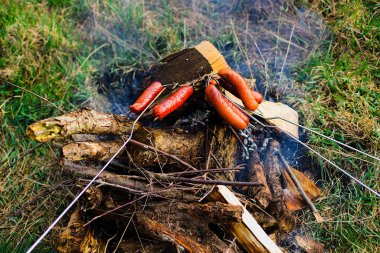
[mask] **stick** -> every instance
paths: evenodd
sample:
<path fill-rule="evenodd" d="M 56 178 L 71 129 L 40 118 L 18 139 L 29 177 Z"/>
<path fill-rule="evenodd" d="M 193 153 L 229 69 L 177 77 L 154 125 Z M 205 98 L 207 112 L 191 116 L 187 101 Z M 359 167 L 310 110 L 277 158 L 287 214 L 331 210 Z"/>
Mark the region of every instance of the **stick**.
<path fill-rule="evenodd" d="M 290 177 L 294 183 L 297 189 L 304 200 L 312 212 L 318 223 L 322 223 L 323 222 L 323 218 L 319 213 L 312 201 L 310 199 L 305 192 L 302 187 L 295 175 L 292 171 L 290 167 L 283 156 L 282 155 L 279 150 L 276 149 L 275 151 L 284 167 L 288 173 Z"/>
<path fill-rule="evenodd" d="M 259 186 L 263 186 L 263 184 L 256 182 L 239 182 L 220 180 L 210 180 L 196 179 L 190 178 L 176 177 L 172 177 L 164 176 L 161 178 L 164 178 L 170 181 L 175 182 L 181 182 L 197 184 L 212 185 L 219 185 L 238 186 L 251 186 L 249 187 L 255 186 L 255 187 Z M 157 178 L 157 174 L 156 173 L 153 177 Z M 158 176 L 159 179 L 161 176 Z"/>
<path fill-rule="evenodd" d="M 205 173 L 203 172 L 212 173 L 226 172 L 235 171 L 239 171 L 243 169 L 244 169 L 243 165 L 239 165 L 233 168 L 208 169 L 195 171 L 189 171 L 177 172 L 167 173 L 165 174 L 171 176 L 180 175 L 196 174 Z"/>
<path fill-rule="evenodd" d="M 146 177 L 149 176 L 147 177 L 153 178 L 157 180 L 163 180 L 171 182 L 179 182 L 196 184 L 207 185 L 218 185 L 239 186 L 249 186 L 254 187 L 263 186 L 263 184 L 262 183 L 254 182 L 239 182 L 220 180 L 208 180 L 191 178 L 179 177 L 168 176 L 168 175 L 161 173 L 156 173 L 150 172 L 146 170 L 142 171 L 138 170 L 133 171 Z"/>
<path fill-rule="evenodd" d="M 152 146 L 150 146 L 146 144 L 139 142 L 135 140 L 131 139 L 130 142 L 143 148 L 151 151 L 156 152 L 162 155 L 166 156 L 191 169 L 195 171 L 197 170 L 196 168 L 184 161 L 178 158 L 177 156 L 167 153 Z"/>
<path fill-rule="evenodd" d="M 146 183 L 144 178 L 139 179 L 137 176 L 121 175 L 106 171 L 104 171 L 99 177 L 98 179 L 106 183 L 121 186 L 118 188 L 124 187 L 128 190 L 135 193 L 140 192 L 142 195 L 148 192 L 152 195 L 153 194 L 158 194 L 162 197 L 179 199 L 185 201 L 197 201 L 197 198 L 190 194 L 185 193 L 185 191 L 177 189 L 179 188 L 168 187 L 165 189 L 159 186 L 151 185 Z M 67 160 L 63 160 L 63 169 L 71 174 L 76 174 L 82 177 L 87 178 L 93 178 L 99 170 L 92 167 L 82 166 L 71 162 Z"/>
<path fill-rule="evenodd" d="M 15 84 L 8 81 L 4 79 L 0 78 L 0 81 L 4 82 L 10 85 L 18 88 L 39 98 L 46 102 L 55 108 L 63 113 L 68 113 L 65 110 L 59 107 L 47 99 L 27 89 Z"/>

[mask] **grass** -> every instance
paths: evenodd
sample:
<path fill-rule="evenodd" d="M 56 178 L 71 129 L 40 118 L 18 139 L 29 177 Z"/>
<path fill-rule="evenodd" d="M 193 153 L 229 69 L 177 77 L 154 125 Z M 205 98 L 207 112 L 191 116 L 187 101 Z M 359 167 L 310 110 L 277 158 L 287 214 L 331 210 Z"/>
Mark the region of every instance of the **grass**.
<path fill-rule="evenodd" d="M 146 70 L 164 56 L 205 39 L 210 40 L 222 50 L 234 67 L 248 76 L 252 74 L 248 66 L 257 67 L 254 60 L 262 58 L 249 47 L 247 32 L 238 29 L 246 20 L 235 21 L 235 28 L 215 5 L 201 3 L 194 11 L 187 5 L 187 1 L 180 1 L 175 5 L 165 1 L 133 1 L 111 0 L 91 1 L 85 0 L 13 1 L 7 0 L 0 7 L 0 77 L 38 93 L 68 111 L 84 104 L 103 109 L 102 100 L 94 91 L 99 88 L 95 81 L 107 71 L 124 78 Z M 305 124 L 330 136 L 378 156 L 380 152 L 380 130 L 379 51 L 379 6 L 376 2 L 352 0 L 346 2 L 325 0 L 315 2 L 313 8 L 324 16 L 333 37 L 325 42 L 325 48 L 315 54 L 298 76 L 305 83 L 300 86 L 306 95 L 300 108 Z M 43 118 L 62 114 L 42 100 L 0 81 L 0 132 L 0 172 L 0 221 L 0 252 L 23 252 L 53 219 L 72 196 L 70 185 L 57 169 L 58 153 L 49 145 L 40 146 L 23 158 L 23 154 L 36 145 L 25 138 L 25 128 L 30 123 Z M 377 252 L 380 246 L 379 229 L 379 201 L 320 161 L 324 169 L 324 190 L 327 197 L 321 200 L 317 206 L 328 221 L 322 225 L 315 224 L 311 218 L 305 220 L 306 227 L 311 230 L 315 238 L 322 241 L 334 252 Z M 376 189 L 380 191 L 378 165 L 363 162 L 364 157 L 341 150 L 336 145 L 314 136 L 310 136 L 310 143 L 335 162 L 362 179 Z M 219 3 L 221 9 L 233 13 L 234 9 L 229 4 Z M 49 251 L 51 246 L 48 239 L 38 252 Z M 116 89 L 120 82 L 116 81 L 107 85 Z M 292 51 L 288 59 L 296 59 L 297 52 Z M 299 34 L 295 33 L 295 38 L 301 42 Z M 54 229 L 53 235 L 59 233 L 59 229 Z"/>
<path fill-rule="evenodd" d="M 308 95 L 302 109 L 305 124 L 327 135 L 335 138 L 378 157 L 380 153 L 380 74 L 379 56 L 380 48 L 379 36 L 380 32 L 380 19 L 378 15 L 380 6 L 373 1 L 320 1 L 318 8 L 323 12 L 334 39 L 326 45 L 327 51 L 315 56 L 304 69 L 310 81 L 305 87 Z M 344 177 L 327 164 L 322 164 L 326 173 L 325 182 L 325 192 L 326 198 L 319 203 L 318 207 L 327 221 L 323 226 L 310 222 L 310 227 L 316 238 L 319 238 L 328 245 L 332 245 L 331 250 L 339 252 L 380 252 L 380 219 L 379 200 L 362 188 Z M 332 143 L 316 136 L 311 136 L 310 143 L 319 150 L 327 157 L 378 191 L 380 190 L 379 180 L 380 176 L 379 163 L 374 160 L 369 163 L 364 160 L 371 160 L 361 155 L 341 149 Z"/>
<path fill-rule="evenodd" d="M 57 209 L 65 204 L 65 196 L 71 196 L 67 190 L 58 189 L 51 194 L 44 195 L 45 191 L 53 186 L 62 184 L 62 178 L 57 170 L 57 152 L 48 145 L 38 147 L 31 154 L 19 159 L 26 152 L 37 144 L 27 139 L 25 135 L 25 127 L 36 120 L 60 114 L 56 109 L 40 99 L 19 89 L 0 81 L 0 121 L 1 125 L 0 136 L 1 145 L 0 152 L 0 179 L 1 183 L 0 190 L 0 252 L 25 252 L 25 247 L 35 240 L 38 233 L 51 222 L 56 215 Z M 48 3 L 36 1 L 3 1 L 0 7 L 0 77 L 41 95 L 66 110 L 71 110 L 87 97 L 83 90 L 87 73 L 86 68 L 78 69 L 84 58 L 81 49 L 81 42 L 73 30 L 74 24 L 67 19 L 64 7 L 56 8 Z"/>

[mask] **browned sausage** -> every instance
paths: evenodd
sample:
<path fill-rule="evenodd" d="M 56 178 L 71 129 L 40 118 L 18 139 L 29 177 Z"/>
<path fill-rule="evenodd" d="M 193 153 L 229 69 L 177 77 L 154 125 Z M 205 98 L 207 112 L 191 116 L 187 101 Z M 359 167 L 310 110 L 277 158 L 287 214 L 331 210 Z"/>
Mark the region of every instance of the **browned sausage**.
<path fill-rule="evenodd" d="M 176 110 L 185 103 L 188 98 L 192 95 L 194 91 L 193 87 L 188 85 L 185 85 L 179 88 L 168 97 L 161 102 L 155 106 L 153 108 L 153 113 L 157 118 L 162 119 L 171 113 Z"/>
<path fill-rule="evenodd" d="M 163 88 L 162 84 L 159 82 L 154 82 L 149 86 L 144 90 L 144 91 L 139 97 L 134 104 L 130 106 L 131 111 L 138 113 L 142 112 L 153 100 L 162 90 Z"/>
<path fill-rule="evenodd" d="M 251 90 L 246 81 L 242 76 L 233 70 L 226 68 L 224 68 L 218 71 L 219 75 L 233 86 L 238 96 L 242 101 L 245 107 L 250 110 L 254 111 L 258 108 L 258 104 L 254 97 Z"/>
<path fill-rule="evenodd" d="M 217 88 L 215 85 L 210 85 L 206 87 L 205 92 L 206 97 L 216 110 L 219 114 L 228 124 L 237 129 L 245 129 L 248 125 L 249 120 L 245 114 L 237 107 L 231 102 L 226 99 Z M 240 114 L 236 111 L 240 111 Z"/>

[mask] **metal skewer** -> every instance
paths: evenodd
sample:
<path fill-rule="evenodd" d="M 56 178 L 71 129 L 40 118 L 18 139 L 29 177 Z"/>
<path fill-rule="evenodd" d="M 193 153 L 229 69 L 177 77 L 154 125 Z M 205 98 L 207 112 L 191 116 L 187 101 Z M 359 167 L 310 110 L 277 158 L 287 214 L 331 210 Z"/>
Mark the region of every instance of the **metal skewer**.
<path fill-rule="evenodd" d="M 253 112 L 253 114 L 263 119 L 268 120 L 274 119 L 278 119 L 282 120 L 306 130 L 323 137 L 332 141 L 347 148 L 364 155 L 369 157 L 378 161 L 380 161 L 380 158 L 374 156 L 365 152 L 348 145 L 333 138 L 318 132 L 314 130 L 299 124 L 278 116 L 274 117 L 265 117 L 255 112 Z"/>
<path fill-rule="evenodd" d="M 311 151 L 334 167 L 343 173 L 362 186 L 371 192 L 378 197 L 380 197 L 380 193 L 371 188 L 361 181 L 353 176 L 348 172 L 337 165 L 322 155 L 317 151 L 301 141 L 296 137 L 292 134 L 286 131 L 279 129 L 282 131 L 294 140 L 306 148 Z M 244 109 L 237 105 L 241 109 L 246 113 L 248 117 L 249 117 L 259 124 L 264 127 L 276 128 L 280 129 L 276 126 L 273 126 L 264 124 L 257 119 L 255 118 L 251 115 Z M 251 124 L 248 124 L 252 127 L 255 127 Z"/>
<path fill-rule="evenodd" d="M 162 93 L 166 88 L 164 88 L 152 101 L 138 116 L 133 123 L 130 134 L 126 141 L 123 144 L 117 151 L 101 169 L 94 177 L 83 189 L 73 200 L 65 209 L 49 226 L 44 232 L 33 244 L 27 251 L 27 253 L 31 253 L 39 244 L 42 240 L 52 229 L 62 218 L 71 208 L 87 190 L 96 180 L 100 175 L 116 157 L 125 147 L 131 139 L 135 128 L 135 126 L 138 121 L 146 111 Z"/>
<path fill-rule="evenodd" d="M 226 95 L 222 94 L 223 96 L 238 107 L 250 118 L 259 124 L 264 127 L 271 128 L 276 128 L 282 131 L 294 140 L 306 148 L 311 151 L 337 169 L 356 182 L 366 189 L 373 193 L 376 196 L 380 198 L 380 193 L 368 186 L 364 183 L 350 174 L 350 173 L 340 167 L 322 155 L 317 151 L 301 141 L 295 136 L 287 131 L 283 130 L 276 126 L 268 125 L 261 122 L 257 119 L 251 115 L 250 111 L 242 107 L 238 104 L 230 100 Z M 380 159 L 350 146 L 334 139 L 330 137 L 324 135 L 313 130 L 282 118 L 280 117 L 272 117 L 274 118 L 278 118 L 305 129 L 322 136 L 344 146 L 365 155 L 380 161 Z M 252 112 L 256 115 L 264 119 L 272 119 L 270 118 L 266 118 L 254 112 Z M 211 75 L 207 81 L 207 85 L 212 77 Z M 250 122 L 248 126 L 254 127 Z"/>

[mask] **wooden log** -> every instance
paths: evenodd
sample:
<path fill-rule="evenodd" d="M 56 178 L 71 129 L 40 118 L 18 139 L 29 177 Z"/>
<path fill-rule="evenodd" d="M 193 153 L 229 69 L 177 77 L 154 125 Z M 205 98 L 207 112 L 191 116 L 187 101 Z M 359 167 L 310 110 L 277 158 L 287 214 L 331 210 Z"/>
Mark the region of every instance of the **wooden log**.
<path fill-rule="evenodd" d="M 232 223 L 228 226 L 224 226 L 225 230 L 232 234 L 237 240 L 240 245 L 248 252 L 263 252 L 278 253 L 282 252 L 280 249 L 266 233 L 253 217 L 248 211 L 241 203 L 238 199 L 227 187 L 218 185 L 213 188 L 208 194 L 203 197 L 201 201 L 205 202 L 210 201 L 219 201 L 223 203 L 228 203 L 233 205 L 237 205 L 243 207 L 242 222 L 238 222 Z"/>
<path fill-rule="evenodd" d="M 266 179 L 262 164 L 261 165 L 260 158 L 258 152 L 254 151 L 252 151 L 250 155 L 249 161 L 247 166 L 248 170 L 248 181 L 255 182 L 259 182 L 263 184 L 263 187 L 257 188 L 259 187 L 252 187 L 248 188 L 248 196 L 249 196 L 255 199 L 264 209 L 268 206 L 272 199 L 272 195 L 268 185 Z"/>
<path fill-rule="evenodd" d="M 74 134 L 85 134 L 89 133 L 96 134 L 126 134 L 130 132 L 132 127 L 132 123 L 128 118 L 113 114 L 109 114 L 98 112 L 88 108 L 83 109 L 59 116 L 39 121 L 29 125 L 25 132 L 30 139 L 40 142 L 47 142 L 53 140 L 60 140 L 64 138 L 69 137 Z M 135 131 L 140 128 L 140 124 L 136 124 Z"/>
<path fill-rule="evenodd" d="M 157 68 L 159 69 L 153 74 L 153 80 L 157 80 L 164 84 L 170 84 L 175 83 L 182 84 L 194 81 L 203 77 L 208 74 L 217 72 L 220 69 L 229 67 L 223 56 L 209 41 L 204 41 L 195 46 L 170 55 L 161 61 L 165 63 Z"/>
<path fill-rule="evenodd" d="M 78 252 L 93 253 L 101 253 L 105 252 L 105 243 L 100 239 L 95 236 L 93 229 L 85 226 L 82 226 L 86 223 L 83 219 L 84 212 L 78 208 L 72 213 L 69 221 L 67 226 L 58 238 L 58 242 L 57 251 L 60 253 Z"/>
<path fill-rule="evenodd" d="M 287 172 L 285 172 L 286 188 L 284 191 L 285 202 L 288 209 L 292 211 L 302 210 L 306 205 L 306 204 L 293 181 Z M 291 167 L 292 172 L 300 183 L 302 188 L 303 188 L 309 198 L 313 201 L 317 199 L 322 196 L 322 191 L 316 186 L 314 182 L 310 179 L 303 173 Z"/>
<path fill-rule="evenodd" d="M 264 157 L 264 170 L 266 175 L 267 181 L 271 191 L 272 195 L 272 200 L 268 206 L 268 210 L 279 222 L 279 226 L 283 231 L 289 232 L 293 229 L 294 225 L 294 219 L 291 214 L 285 203 L 285 201 L 282 184 L 283 180 L 282 172 L 282 165 L 278 158 L 276 154 L 275 156 L 275 151 L 280 149 L 279 143 L 273 139 L 268 140 L 264 141 L 264 148 L 262 152 L 262 156 Z"/>
<path fill-rule="evenodd" d="M 84 109 L 60 116 L 39 121 L 30 125 L 27 129 L 27 134 L 30 138 L 40 142 L 46 142 L 52 140 L 61 140 L 75 134 L 85 133 L 87 134 L 102 135 L 106 134 L 113 135 L 127 134 L 131 129 L 132 121 L 126 117 L 112 114 L 107 114 L 94 111 L 90 109 Z M 133 136 L 136 141 L 154 147 L 166 153 L 174 155 L 197 168 L 202 168 L 204 163 L 203 154 L 203 148 L 205 144 L 205 135 L 203 131 L 196 131 L 190 132 L 175 128 L 164 129 L 148 127 L 142 127 L 138 123 Z M 107 160 L 114 154 L 122 142 L 121 137 L 115 141 L 107 142 L 79 142 L 70 144 L 63 148 L 63 155 L 72 160 L 94 159 L 95 160 Z M 238 151 L 237 139 L 231 134 L 227 132 L 227 128 L 220 125 L 215 133 L 218 139 L 219 145 L 214 152 L 220 164 L 226 168 L 236 166 L 236 159 Z M 130 144 L 127 148 L 130 157 L 132 158 L 135 165 L 143 167 L 156 166 L 160 163 L 169 165 L 178 162 L 166 158 L 137 145 Z"/>
<path fill-rule="evenodd" d="M 308 195 L 307 195 L 300 182 L 296 176 L 293 172 L 292 168 L 288 165 L 285 159 L 280 152 L 281 151 L 278 151 L 276 152 L 279 157 L 281 162 L 296 188 L 299 192 L 305 202 L 312 212 L 318 223 L 324 222 L 323 221 L 323 220 L 322 216 L 321 216 L 311 200 L 310 199 Z"/>
<path fill-rule="evenodd" d="M 236 252 L 234 248 L 229 246 L 215 235 L 215 233 L 210 229 L 209 224 L 213 222 L 220 222 L 224 224 L 228 224 L 232 221 L 240 220 L 242 211 L 242 207 L 234 207 L 227 204 L 223 205 L 211 203 L 203 204 L 195 203 L 186 205 L 175 203 L 164 203 L 142 213 L 136 213 L 136 224 L 138 231 L 144 235 L 149 236 L 153 238 L 172 242 L 192 253 L 213 253 Z M 220 216 L 220 212 L 226 214 L 226 216 Z"/>

